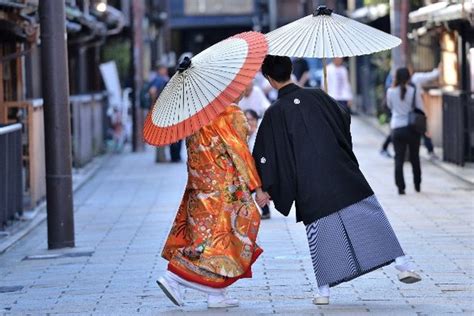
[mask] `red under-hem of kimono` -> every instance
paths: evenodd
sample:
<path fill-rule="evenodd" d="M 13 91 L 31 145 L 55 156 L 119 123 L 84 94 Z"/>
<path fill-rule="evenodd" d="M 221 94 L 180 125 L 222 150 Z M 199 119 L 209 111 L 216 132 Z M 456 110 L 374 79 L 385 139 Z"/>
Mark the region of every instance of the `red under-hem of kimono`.
<path fill-rule="evenodd" d="M 174 267 L 170 261 L 168 265 L 168 270 L 173 273 L 188 281 L 196 283 L 214 288 L 224 288 L 229 286 L 240 279 L 245 278 L 251 278 L 252 274 L 251 267 L 253 264 L 263 252 L 262 248 L 257 248 L 252 257 L 248 270 L 241 275 L 237 277 L 228 278 L 223 282 L 214 282 L 202 279 L 200 276 L 195 273 L 189 272 L 191 271 L 186 271 L 175 266 Z"/>

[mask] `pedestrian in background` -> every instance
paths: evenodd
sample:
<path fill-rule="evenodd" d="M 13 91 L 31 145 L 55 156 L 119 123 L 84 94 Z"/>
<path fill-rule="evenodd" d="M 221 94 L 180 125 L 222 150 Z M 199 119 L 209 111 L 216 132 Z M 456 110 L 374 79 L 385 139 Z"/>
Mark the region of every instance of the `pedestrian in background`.
<path fill-rule="evenodd" d="M 238 105 L 243 111 L 248 110 L 252 110 L 257 113 L 257 115 L 261 117 L 270 105 L 269 101 L 260 87 L 255 85 L 252 81 L 246 89 L 245 88 L 244 94 Z"/>
<path fill-rule="evenodd" d="M 422 99 L 415 86 L 410 84 L 410 73 L 408 68 L 400 68 L 396 70 L 394 87 L 388 89 L 387 94 L 387 106 L 392 110 L 392 115 L 390 123 L 392 139 L 395 151 L 395 181 L 400 195 L 404 195 L 406 186 L 404 181 L 403 168 L 406 150 L 409 149 L 409 157 L 413 172 L 414 188 L 419 193 L 421 189 L 421 167 L 419 154 L 421 135 L 412 129 L 409 125 L 409 116 L 413 109 L 417 108 L 423 111 Z"/>
<path fill-rule="evenodd" d="M 148 92 L 153 103 L 155 103 L 161 93 L 169 80 L 168 68 L 166 64 L 160 62 L 157 66 L 157 71 L 156 76 L 152 79 L 150 83 Z M 166 162 L 166 158 L 165 147 L 156 147 L 156 154 L 155 161 L 158 163 L 162 162 Z"/>
<path fill-rule="evenodd" d="M 278 211 L 287 217 L 294 203 L 296 210 L 296 219 L 303 222 L 305 226 L 318 289 L 314 304 L 321 305 L 329 303 L 329 288 L 358 277 L 395 261 L 395 268 L 401 272 L 397 276 L 402 283 L 413 283 L 421 280 L 420 276 L 414 272 L 410 262 L 405 255 L 387 218 L 373 191 L 362 173 L 352 148 L 349 110 L 319 89 L 304 89 L 293 83 L 290 79 L 292 68 L 291 60 L 287 57 L 267 55 L 262 66 L 262 71 L 273 87 L 279 90 L 279 98 L 267 111 L 260 125 L 253 153 L 257 169 L 261 178 L 263 191 L 268 192 Z"/>
<path fill-rule="evenodd" d="M 249 136 L 248 143 L 250 151 L 252 152 L 255 144 L 256 136 L 258 131 L 258 127 L 260 123 L 260 119 L 259 115 L 253 110 L 249 109 L 244 111 L 247 121 L 249 125 Z M 266 206 L 261 207 L 262 212 L 261 217 L 261 219 L 270 219 L 271 215 L 270 214 L 270 210 L 269 205 L 264 205 Z"/>
<path fill-rule="evenodd" d="M 310 69 L 307 61 L 303 58 L 296 58 L 292 61 L 293 65 L 293 73 L 296 78 L 296 81 L 299 86 L 304 87 L 309 87 L 310 71 Z"/>
<path fill-rule="evenodd" d="M 409 70 L 412 74 L 410 82 L 413 84 L 416 89 L 417 93 L 421 95 L 422 91 L 422 86 L 427 83 L 434 80 L 439 78 L 440 73 L 440 69 L 443 68 L 441 62 L 438 67 L 429 72 L 414 72 L 411 66 Z M 431 160 L 435 160 L 439 159 L 435 152 L 431 137 L 429 135 L 427 131 L 426 133 L 422 135 L 423 142 L 428 152 L 428 154 Z M 381 155 L 392 159 L 392 156 L 388 150 L 389 145 L 392 142 L 391 135 L 388 135 L 385 140 L 380 151 Z M 392 86 L 393 82 L 393 77 L 390 72 L 387 76 L 385 83 L 385 92 Z M 422 97 L 421 99 L 422 103 L 423 101 Z"/>
<path fill-rule="evenodd" d="M 339 103 L 346 107 L 350 108 L 350 113 L 354 115 L 356 113 L 353 109 L 353 96 L 351 84 L 350 84 L 348 71 L 346 67 L 343 63 L 343 58 L 334 58 L 331 63 L 327 67 L 327 93 Z"/>

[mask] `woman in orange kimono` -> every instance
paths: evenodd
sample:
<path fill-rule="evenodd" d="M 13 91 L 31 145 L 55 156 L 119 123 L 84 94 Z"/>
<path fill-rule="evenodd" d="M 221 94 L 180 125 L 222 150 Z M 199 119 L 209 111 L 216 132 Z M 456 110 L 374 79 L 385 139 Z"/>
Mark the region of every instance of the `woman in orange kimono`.
<path fill-rule="evenodd" d="M 189 287 L 208 293 L 208 307 L 229 307 L 238 306 L 238 301 L 227 297 L 224 289 L 239 279 L 252 277 L 251 266 L 262 252 L 256 241 L 260 220 L 259 212 L 251 195 L 253 191 L 257 192 L 258 203 L 266 198 L 260 187 L 261 183 L 255 167 L 254 161 L 247 145 L 249 128 L 244 114 L 237 106 L 231 105 L 210 124 L 186 139 L 188 155 L 188 180 L 184 196 L 162 253 L 163 258 L 169 261 L 168 271 L 156 282 L 175 305 L 182 305 L 182 287 Z"/>

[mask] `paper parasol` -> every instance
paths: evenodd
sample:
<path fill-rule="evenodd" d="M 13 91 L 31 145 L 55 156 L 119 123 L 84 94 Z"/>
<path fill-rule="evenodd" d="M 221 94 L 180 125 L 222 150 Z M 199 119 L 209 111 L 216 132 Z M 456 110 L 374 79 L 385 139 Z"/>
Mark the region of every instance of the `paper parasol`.
<path fill-rule="evenodd" d="M 159 146 L 173 143 L 192 134 L 209 123 L 229 105 L 236 100 L 250 83 L 259 69 L 268 51 L 268 45 L 264 35 L 257 32 L 246 32 L 235 35 L 208 48 L 191 59 L 185 58 L 180 64 L 177 72 L 170 80 L 161 93 L 146 119 L 144 127 L 144 137 L 146 142 L 153 145 Z"/>
<path fill-rule="evenodd" d="M 394 36 L 353 20 L 334 13 L 329 9 L 324 6 L 319 6 L 312 15 L 307 16 L 285 25 L 266 34 L 269 46 L 269 54 L 274 55 L 296 57 L 322 58 L 325 66 L 325 58 L 357 56 L 369 54 L 393 48 L 401 44 L 401 40 Z"/>

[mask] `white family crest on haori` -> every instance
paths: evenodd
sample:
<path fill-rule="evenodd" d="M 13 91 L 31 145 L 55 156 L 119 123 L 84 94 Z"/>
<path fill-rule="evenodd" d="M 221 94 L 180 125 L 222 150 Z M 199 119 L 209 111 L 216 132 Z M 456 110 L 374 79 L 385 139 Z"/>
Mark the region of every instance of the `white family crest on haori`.
<path fill-rule="evenodd" d="M 167 145 L 192 134 L 210 122 L 223 111 L 226 107 L 236 100 L 252 80 L 259 69 L 268 50 L 268 44 L 263 34 L 256 32 L 245 32 L 231 37 L 212 46 L 192 58 L 185 57 L 178 67 L 177 72 L 170 80 L 160 95 L 152 109 L 149 113 L 144 126 L 144 137 L 147 142 L 153 145 Z"/>

